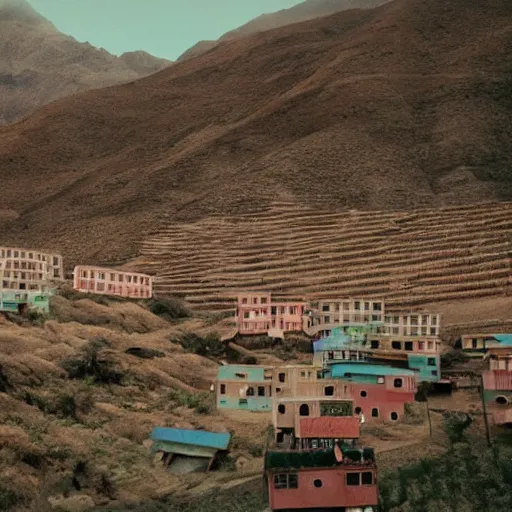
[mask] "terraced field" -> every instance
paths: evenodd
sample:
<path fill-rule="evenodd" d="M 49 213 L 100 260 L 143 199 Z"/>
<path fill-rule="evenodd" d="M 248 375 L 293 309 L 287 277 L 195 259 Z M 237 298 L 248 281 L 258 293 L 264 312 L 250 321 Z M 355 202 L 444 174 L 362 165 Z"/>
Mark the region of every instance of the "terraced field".
<path fill-rule="evenodd" d="M 130 267 L 156 274 L 155 291 L 161 295 L 182 294 L 195 308 L 212 311 L 222 311 L 234 308 L 234 298 L 239 290 L 269 290 L 281 297 L 334 298 L 350 296 L 371 297 L 385 297 L 392 308 L 403 309 L 434 302 L 505 295 L 511 290 L 512 203 L 493 203 L 406 212 L 348 211 L 336 213 L 297 206 L 291 203 L 279 203 L 258 212 L 230 217 L 212 216 L 196 222 L 170 225 L 143 242 L 140 256 Z"/>

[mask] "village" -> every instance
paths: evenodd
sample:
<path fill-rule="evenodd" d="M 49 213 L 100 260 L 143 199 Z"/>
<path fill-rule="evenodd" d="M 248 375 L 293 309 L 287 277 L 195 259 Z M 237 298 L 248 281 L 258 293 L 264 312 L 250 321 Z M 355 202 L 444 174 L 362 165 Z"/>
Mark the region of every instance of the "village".
<path fill-rule="evenodd" d="M 237 294 L 233 317 L 234 329 L 231 339 L 237 340 L 265 336 L 278 345 L 289 335 L 301 335 L 310 340 L 310 354 L 299 364 L 264 365 L 260 364 L 231 364 L 221 361 L 216 381 L 212 386 L 218 410 L 242 410 L 270 414 L 273 428 L 264 457 L 264 473 L 270 510 L 337 508 L 350 512 L 378 510 L 378 472 L 373 447 L 360 444 L 361 431 L 369 424 L 401 423 L 422 389 L 431 394 L 448 394 L 467 383 L 463 376 L 450 373 L 444 375 L 441 366 L 443 349 L 441 336 L 442 318 L 440 314 L 424 310 L 398 311 L 389 309 L 384 299 L 341 297 L 337 300 L 278 300 L 270 293 L 245 291 Z M 2 247 L 0 251 L 0 312 L 22 315 L 50 314 L 50 299 L 66 279 L 62 255 L 29 249 Z M 487 428 L 512 423 L 512 335 L 504 333 L 469 333 L 460 335 L 459 349 L 468 359 L 482 361 L 486 365 L 474 387 L 480 390 Z M 211 471 L 219 454 L 229 451 L 230 433 L 155 426 L 151 436 L 153 454 L 161 454 L 162 462 L 170 473 Z M 77 292 L 140 300 L 153 297 L 153 276 L 113 268 L 77 265 L 73 270 L 72 285 Z"/>

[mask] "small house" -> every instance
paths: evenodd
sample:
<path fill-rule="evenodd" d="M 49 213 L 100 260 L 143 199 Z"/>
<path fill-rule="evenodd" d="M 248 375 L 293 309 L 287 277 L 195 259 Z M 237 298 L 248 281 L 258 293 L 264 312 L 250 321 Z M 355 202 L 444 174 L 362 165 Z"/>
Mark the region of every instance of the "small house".
<path fill-rule="evenodd" d="M 162 453 L 162 461 L 171 473 L 180 474 L 201 471 L 209 471 L 218 453 L 228 449 L 231 435 L 227 433 L 217 433 L 206 431 L 159 427 L 155 427 L 151 435 L 152 443 L 151 454 Z"/>

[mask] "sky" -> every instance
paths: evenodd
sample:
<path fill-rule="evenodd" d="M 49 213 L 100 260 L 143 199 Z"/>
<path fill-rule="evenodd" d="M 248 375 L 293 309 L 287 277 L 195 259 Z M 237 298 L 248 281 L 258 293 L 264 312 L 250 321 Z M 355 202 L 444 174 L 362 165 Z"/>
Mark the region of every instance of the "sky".
<path fill-rule="evenodd" d="M 62 32 L 72 36 L 81 42 L 87 41 L 94 46 L 101 47 L 114 54 L 119 55 L 126 51 L 144 50 L 158 57 L 174 60 L 198 41 L 206 39 L 216 39 L 226 32 L 243 24 L 258 15 L 290 7 L 301 2 L 301 0 L 28 0 L 32 7 L 54 24 Z"/>

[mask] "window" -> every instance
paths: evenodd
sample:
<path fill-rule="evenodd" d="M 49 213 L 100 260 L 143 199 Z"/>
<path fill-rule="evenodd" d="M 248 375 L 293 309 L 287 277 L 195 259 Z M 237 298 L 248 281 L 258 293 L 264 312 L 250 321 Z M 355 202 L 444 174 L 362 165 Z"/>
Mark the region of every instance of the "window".
<path fill-rule="evenodd" d="M 279 443 L 283 443 L 284 439 L 284 433 L 282 432 L 278 432 L 276 438 L 276 442 Z"/>
<path fill-rule="evenodd" d="M 302 404 L 299 409 L 299 415 L 302 416 L 309 416 L 310 412 L 309 410 L 309 406 L 306 404 Z"/>
<path fill-rule="evenodd" d="M 423 341 L 419 341 L 418 344 L 418 350 L 420 351 L 424 351 L 425 349 L 425 342 Z"/>
<path fill-rule="evenodd" d="M 325 312 L 329 312 L 330 310 L 329 304 L 323 304 L 322 307 L 322 311 Z"/>
<path fill-rule="evenodd" d="M 298 489 L 298 475 L 295 473 L 288 473 L 286 474 L 278 474 L 274 475 L 274 489 Z"/>
<path fill-rule="evenodd" d="M 398 417 L 398 413 L 394 412 L 391 412 L 390 416 L 391 420 L 396 421 L 397 421 L 399 416 Z"/>
<path fill-rule="evenodd" d="M 330 316 L 325 316 L 323 317 L 324 319 L 324 323 L 330 323 Z"/>
<path fill-rule="evenodd" d="M 370 307 L 370 303 L 368 302 L 364 302 L 364 309 L 365 311 L 369 311 Z"/>
<path fill-rule="evenodd" d="M 360 395 L 362 398 L 366 398 L 367 396 L 367 392 L 364 390 L 363 389 L 360 393 Z"/>
<path fill-rule="evenodd" d="M 123 282 L 124 281 L 123 276 L 124 278 L 123 274 L 119 274 L 118 276 L 118 280 L 119 282 Z"/>
<path fill-rule="evenodd" d="M 249 312 L 244 312 L 244 319 L 248 319 L 250 316 Z"/>
<path fill-rule="evenodd" d="M 263 397 L 265 396 L 265 387 L 263 386 L 258 386 L 258 396 Z"/>
<path fill-rule="evenodd" d="M 430 330 L 430 334 L 432 335 L 436 335 L 437 333 L 436 334 L 436 329 L 435 327 L 431 327 Z"/>
<path fill-rule="evenodd" d="M 281 414 L 285 414 L 286 410 L 286 408 L 284 404 L 279 404 L 278 407 L 278 412 Z"/>
<path fill-rule="evenodd" d="M 221 384 L 220 387 L 220 394 L 226 394 L 226 386 L 225 384 Z"/>
<path fill-rule="evenodd" d="M 248 387 L 246 392 L 246 396 L 254 396 L 255 392 L 253 387 Z"/>
<path fill-rule="evenodd" d="M 496 403 L 502 405 L 504 405 L 508 404 L 508 401 L 506 397 L 502 396 L 498 396 L 497 398 L 496 396 Z"/>
<path fill-rule="evenodd" d="M 244 379 L 247 378 L 247 374 L 245 373 L 235 373 L 235 377 L 238 378 Z"/>
<path fill-rule="evenodd" d="M 248 303 L 248 299 L 246 298 L 242 298 L 242 304 L 246 304 Z"/>
<path fill-rule="evenodd" d="M 358 414 L 362 412 L 362 411 L 361 407 L 356 407 L 355 410 L 355 414 Z"/>
<path fill-rule="evenodd" d="M 433 341 L 428 341 L 428 350 L 432 350 L 433 349 L 434 345 Z"/>
<path fill-rule="evenodd" d="M 373 303 L 373 310 L 376 311 L 380 311 L 382 310 L 382 306 L 381 303 Z"/>
<path fill-rule="evenodd" d="M 267 299 L 266 297 L 262 297 L 261 300 L 261 304 L 265 304 L 267 303 Z"/>
<path fill-rule="evenodd" d="M 360 484 L 360 473 L 347 473 L 346 479 L 347 485 L 348 486 L 359 486 Z"/>
<path fill-rule="evenodd" d="M 379 347 L 379 341 L 377 340 L 371 340 L 371 348 L 374 349 L 378 349 Z"/>
<path fill-rule="evenodd" d="M 378 408 L 373 408 L 371 413 L 372 417 L 378 418 L 379 416 L 379 412 Z"/>
<path fill-rule="evenodd" d="M 394 387 L 397 388 L 401 388 L 403 384 L 403 380 L 400 378 L 395 378 L 394 381 Z"/>
<path fill-rule="evenodd" d="M 406 341 L 404 345 L 405 345 L 405 350 L 408 351 L 412 351 L 413 349 L 413 342 L 411 341 Z"/>
<path fill-rule="evenodd" d="M 247 399 L 241 398 L 239 400 L 239 406 L 242 407 L 247 406 L 248 404 Z"/>
<path fill-rule="evenodd" d="M 286 374 L 284 373 L 279 373 L 278 377 L 279 381 L 279 382 L 283 383 L 285 382 Z"/>
<path fill-rule="evenodd" d="M 361 477 L 362 483 L 362 485 L 373 485 L 373 473 L 371 472 L 363 472 Z"/>
<path fill-rule="evenodd" d="M 333 396 L 334 394 L 334 386 L 326 386 L 324 389 L 324 395 L 327 396 Z"/>
<path fill-rule="evenodd" d="M 252 301 L 253 304 L 258 304 L 258 298 L 256 297 L 254 297 Z"/>
<path fill-rule="evenodd" d="M 322 480 L 320 479 L 315 479 L 313 483 L 314 487 L 319 488 L 323 487 L 322 486 Z"/>
<path fill-rule="evenodd" d="M 438 375 L 438 371 L 436 370 L 432 370 L 431 372 L 432 376 L 436 376 Z"/>
<path fill-rule="evenodd" d="M 436 358 L 428 358 L 428 365 L 431 366 L 436 366 Z"/>
<path fill-rule="evenodd" d="M 402 345 L 400 341 L 392 341 L 392 349 L 396 350 L 400 350 L 402 349 Z"/>

